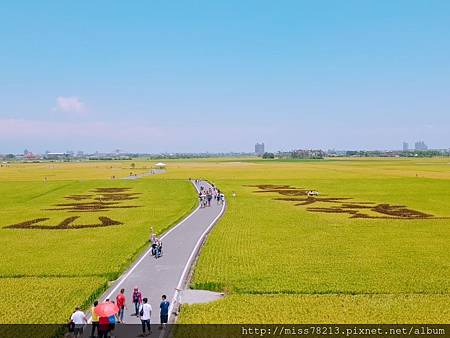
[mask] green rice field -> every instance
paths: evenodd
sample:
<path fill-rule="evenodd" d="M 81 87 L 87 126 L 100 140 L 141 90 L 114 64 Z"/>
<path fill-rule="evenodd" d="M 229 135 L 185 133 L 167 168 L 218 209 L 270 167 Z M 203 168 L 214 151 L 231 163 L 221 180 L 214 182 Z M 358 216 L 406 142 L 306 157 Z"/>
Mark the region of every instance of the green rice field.
<path fill-rule="evenodd" d="M 192 287 L 225 292 L 225 298 L 214 303 L 184 306 L 180 322 L 185 323 L 443 323 L 450 323 L 450 164 L 448 159 L 345 159 L 347 160 L 300 162 L 255 161 L 233 165 L 228 163 L 216 164 L 205 175 L 225 190 L 228 196 L 235 192 L 236 198 L 229 197 L 227 213 L 210 235 L 201 255 L 192 280 Z M 301 205 L 307 198 L 295 187 L 318 191 L 320 195 L 311 204 Z M 257 186 L 268 185 L 267 192 Z M 343 211 L 358 212 L 357 217 Z M 390 214 L 375 212 L 373 208 Z M 378 205 L 390 205 L 381 209 Z"/>
<path fill-rule="evenodd" d="M 450 323 L 450 162 L 448 158 L 416 159 L 368 159 L 346 158 L 311 161 L 284 161 L 247 159 L 169 160 L 167 173 L 135 180 L 119 180 L 110 178 L 128 176 L 131 162 L 11 164 L 8 168 L 0 168 L 0 227 L 1 234 L 0 297 L 7 300 L 0 305 L 1 323 L 41 323 L 66 321 L 75 305 L 86 305 L 130 264 L 146 243 L 151 225 L 160 233 L 192 210 L 196 202 L 193 188 L 187 181 L 188 177 L 209 179 L 225 192 L 228 202 L 226 213 L 209 235 L 193 273 L 191 288 L 225 292 L 225 298 L 209 304 L 183 305 L 179 323 Z M 25 297 L 35 310 L 25 314 L 19 309 Z M 136 162 L 135 173 L 145 172 L 148 162 Z M 29 225 L 25 221 L 46 219 Z M 316 191 L 318 195 L 309 196 L 307 191 Z M 99 216 L 109 218 L 104 225 Z"/>
<path fill-rule="evenodd" d="M 160 178 L 156 179 L 121 180 L 109 178 L 111 172 L 121 172 L 112 168 L 107 164 L 72 164 L 56 163 L 52 164 L 13 164 L 6 168 L 0 168 L 0 228 L 2 243 L 0 247 L 0 297 L 4 300 L 0 305 L 0 323 L 65 323 L 76 305 L 86 306 L 90 300 L 106 289 L 108 282 L 117 278 L 123 270 L 127 268 L 148 242 L 151 225 L 159 234 L 190 212 L 196 203 L 193 186 L 186 180 Z M 33 311 L 21 311 L 25 301 Z M 109 219 L 103 227 L 99 218 Z M 129 174 L 128 169 L 122 171 L 123 177 Z M 35 220 L 42 221 L 31 224 Z"/>

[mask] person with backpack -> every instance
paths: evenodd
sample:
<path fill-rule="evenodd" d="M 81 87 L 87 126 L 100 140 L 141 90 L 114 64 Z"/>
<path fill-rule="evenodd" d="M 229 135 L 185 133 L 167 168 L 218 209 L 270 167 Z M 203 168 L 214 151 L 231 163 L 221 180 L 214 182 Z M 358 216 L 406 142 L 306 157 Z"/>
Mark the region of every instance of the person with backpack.
<path fill-rule="evenodd" d="M 151 329 L 150 322 L 151 318 L 152 308 L 150 304 L 148 304 L 148 300 L 147 298 L 143 298 L 143 302 L 140 307 L 139 310 L 139 315 L 142 325 L 142 332 L 143 330 L 142 336 L 146 336 L 146 327 L 149 332 L 149 336 L 151 333 Z"/>
<path fill-rule="evenodd" d="M 116 305 L 117 305 L 119 309 L 118 318 L 120 323 L 123 323 L 124 313 L 124 312 L 126 308 L 126 298 L 124 294 L 125 290 L 126 289 L 122 288 L 116 298 Z"/>
<path fill-rule="evenodd" d="M 166 295 L 162 295 L 162 300 L 160 304 L 160 320 L 161 324 L 160 329 L 162 329 L 166 325 L 168 321 L 168 317 L 170 305 L 170 302 L 165 298 L 167 298 Z"/>
<path fill-rule="evenodd" d="M 137 286 L 133 289 L 132 299 L 135 309 L 135 315 L 136 317 L 139 316 L 139 309 L 142 302 L 142 294 L 139 290 Z"/>

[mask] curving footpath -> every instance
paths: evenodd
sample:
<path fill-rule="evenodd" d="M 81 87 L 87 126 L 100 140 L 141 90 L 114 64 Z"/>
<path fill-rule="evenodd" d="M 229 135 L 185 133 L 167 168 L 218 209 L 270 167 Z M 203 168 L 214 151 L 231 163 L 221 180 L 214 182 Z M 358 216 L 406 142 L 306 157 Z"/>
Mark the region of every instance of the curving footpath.
<path fill-rule="evenodd" d="M 161 236 L 163 247 L 163 256 L 157 260 L 152 256 L 150 246 L 133 264 L 99 299 L 103 301 L 108 298 L 114 301 L 121 288 L 125 288 L 126 306 L 124 321 L 128 324 L 140 324 L 139 318 L 130 315 L 134 312 L 131 296 L 133 289 L 136 285 L 142 293 L 142 297 L 147 297 L 153 309 L 151 320 L 151 324 L 159 324 L 159 306 L 161 295 L 166 294 L 168 299 L 171 303 L 171 308 L 169 312 L 169 322 L 173 322 L 173 300 L 178 298 L 178 292 L 186 287 L 188 275 L 200 248 L 207 234 L 224 212 L 227 203 L 219 205 L 213 200 L 210 207 L 202 208 L 198 207 L 188 216 Z M 206 188 L 211 187 L 209 183 L 199 180 L 197 191 L 202 186 Z"/>

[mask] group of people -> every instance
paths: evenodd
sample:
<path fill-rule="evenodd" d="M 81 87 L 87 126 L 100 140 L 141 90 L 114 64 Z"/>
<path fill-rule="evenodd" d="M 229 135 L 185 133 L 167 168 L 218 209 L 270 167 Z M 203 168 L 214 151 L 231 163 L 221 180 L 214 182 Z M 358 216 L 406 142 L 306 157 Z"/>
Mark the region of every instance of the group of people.
<path fill-rule="evenodd" d="M 162 255 L 162 242 L 160 238 L 158 238 L 154 232 L 154 230 L 152 226 L 151 228 L 151 233 L 150 237 L 151 247 L 151 254 L 156 258 L 160 258 Z"/>
<path fill-rule="evenodd" d="M 151 320 L 152 308 L 148 301 L 147 297 L 142 298 L 142 294 L 138 287 L 134 287 L 132 295 L 132 301 L 134 305 L 134 314 L 131 314 L 140 318 L 142 326 L 143 336 L 146 336 L 146 329 L 150 335 L 151 331 Z M 160 305 L 160 327 L 161 329 L 167 324 L 170 305 L 170 303 L 167 299 L 166 295 L 162 295 Z"/>
<path fill-rule="evenodd" d="M 223 204 L 225 200 L 225 195 L 218 189 L 213 185 L 211 187 L 207 188 L 206 189 L 203 185 L 199 187 L 199 192 L 198 194 L 201 208 L 210 207 L 213 200 L 215 200 L 218 205 Z"/>
<path fill-rule="evenodd" d="M 125 323 L 124 319 L 127 308 L 126 303 L 125 289 L 122 288 L 117 296 L 115 300 L 106 299 L 104 303 L 112 304 L 116 312 L 107 316 L 100 316 L 96 311 L 97 306 L 99 306 L 99 302 L 95 301 L 91 309 L 92 322 L 91 333 L 91 337 L 105 338 L 110 337 L 117 323 Z M 152 308 L 147 297 L 142 297 L 141 291 L 135 286 L 132 295 L 132 301 L 134 308 L 131 316 L 139 317 L 142 327 L 142 336 L 150 335 L 151 331 L 151 320 Z M 215 200 L 218 205 L 223 204 L 225 200 L 224 194 L 212 184 L 209 188 L 200 184 L 200 180 L 194 180 L 199 192 L 200 206 L 203 208 L 211 206 L 212 201 Z M 85 326 L 88 322 L 86 315 L 78 306 L 70 317 L 69 328 L 75 337 L 81 337 Z M 166 295 L 162 295 L 160 305 L 160 328 L 163 328 L 168 322 L 170 303 L 167 299 Z M 152 255 L 156 258 L 160 258 L 162 254 L 162 241 L 156 235 L 152 226 L 150 238 Z"/>
<path fill-rule="evenodd" d="M 95 311 L 100 302 L 95 301 L 91 309 L 92 322 L 91 333 L 91 337 L 105 338 L 110 337 L 117 323 L 124 323 L 124 314 L 127 309 L 126 302 L 125 289 L 122 288 L 114 301 L 107 298 L 104 303 L 111 303 L 117 305 L 119 311 L 109 316 L 101 316 Z M 147 297 L 142 297 L 142 294 L 138 287 L 134 287 L 132 295 L 132 301 L 134 308 L 131 316 L 139 317 L 142 327 L 142 332 L 141 336 L 151 335 L 151 320 L 152 308 Z M 73 336 L 77 338 L 83 336 L 83 330 L 88 321 L 84 312 L 78 306 L 70 317 L 69 330 L 73 332 Z M 162 295 L 160 305 L 160 329 L 163 329 L 168 322 L 170 303 L 167 299 L 166 295 Z"/>

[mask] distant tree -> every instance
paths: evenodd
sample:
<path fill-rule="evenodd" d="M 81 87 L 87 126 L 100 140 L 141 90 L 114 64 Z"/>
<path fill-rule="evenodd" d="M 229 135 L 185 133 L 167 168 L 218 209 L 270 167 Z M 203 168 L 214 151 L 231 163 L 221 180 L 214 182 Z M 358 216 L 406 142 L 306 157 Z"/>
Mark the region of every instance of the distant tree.
<path fill-rule="evenodd" d="M 134 169 L 136 165 L 134 164 L 136 163 L 131 163 L 131 168 L 133 168 Z"/>
<path fill-rule="evenodd" d="M 275 157 L 274 153 L 265 152 L 262 157 L 264 159 L 274 159 Z"/>
<path fill-rule="evenodd" d="M 5 158 L 10 160 L 15 158 L 15 155 L 13 154 L 7 154 L 5 157 Z"/>

